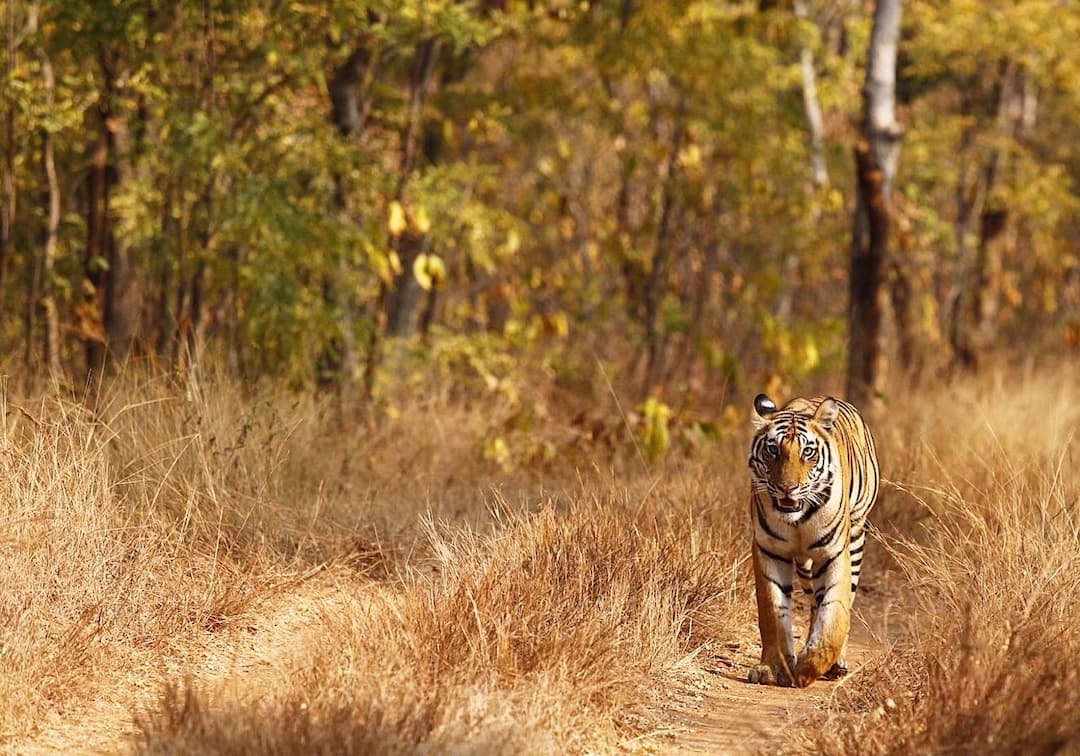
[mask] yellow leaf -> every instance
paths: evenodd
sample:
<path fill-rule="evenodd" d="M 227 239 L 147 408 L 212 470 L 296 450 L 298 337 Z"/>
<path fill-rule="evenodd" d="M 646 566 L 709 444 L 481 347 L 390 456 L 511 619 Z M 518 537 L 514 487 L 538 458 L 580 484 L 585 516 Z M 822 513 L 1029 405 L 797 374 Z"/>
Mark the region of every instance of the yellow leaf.
<path fill-rule="evenodd" d="M 432 281 L 433 285 L 438 286 L 446 278 L 446 269 L 445 264 L 441 257 L 435 254 L 427 254 L 427 272 Z"/>
<path fill-rule="evenodd" d="M 392 283 L 394 275 L 391 265 L 390 259 L 388 255 L 377 254 L 371 256 L 371 263 L 374 268 L 377 275 L 383 282 L 388 285 Z"/>
<path fill-rule="evenodd" d="M 413 273 L 420 286 L 425 290 L 429 290 L 433 287 L 437 287 L 445 279 L 446 273 L 445 263 L 437 254 L 419 254 L 413 264 Z"/>
<path fill-rule="evenodd" d="M 493 439 L 487 439 L 484 444 L 484 455 L 485 459 L 494 462 L 504 469 L 509 469 L 511 465 L 511 452 L 509 447 L 505 440 L 499 436 Z"/>
<path fill-rule="evenodd" d="M 803 361 L 803 370 L 808 372 L 815 369 L 820 363 L 820 353 L 813 338 L 807 338 L 804 348 Z"/>
<path fill-rule="evenodd" d="M 431 229 L 431 221 L 425 207 L 421 206 L 414 212 L 413 216 L 414 226 L 420 233 L 425 234 L 429 233 Z"/>
<path fill-rule="evenodd" d="M 398 236 L 405 231 L 407 224 L 405 213 L 401 203 L 395 200 L 390 203 L 389 210 L 388 228 L 392 236 Z"/>
<path fill-rule="evenodd" d="M 569 331 L 569 326 L 568 319 L 565 313 L 558 312 L 550 316 L 550 323 L 556 334 L 559 338 L 566 338 Z"/>
<path fill-rule="evenodd" d="M 431 289 L 433 282 L 427 268 L 427 261 L 428 255 L 420 253 L 414 261 L 413 268 L 413 275 L 421 287 L 426 291 Z"/>
<path fill-rule="evenodd" d="M 509 255 L 514 255 L 519 250 L 521 241 L 518 233 L 515 229 L 511 229 L 508 234 L 504 248 Z"/>
<path fill-rule="evenodd" d="M 679 163 L 686 169 L 696 169 L 701 167 L 702 163 L 702 153 L 700 147 L 695 144 L 691 144 L 679 152 L 678 159 Z"/>
<path fill-rule="evenodd" d="M 653 397 L 649 397 L 639 409 L 643 417 L 643 440 L 645 449 L 651 462 L 655 462 L 665 454 L 670 444 L 670 436 L 668 426 L 672 413 L 671 408 L 664 403 Z"/>

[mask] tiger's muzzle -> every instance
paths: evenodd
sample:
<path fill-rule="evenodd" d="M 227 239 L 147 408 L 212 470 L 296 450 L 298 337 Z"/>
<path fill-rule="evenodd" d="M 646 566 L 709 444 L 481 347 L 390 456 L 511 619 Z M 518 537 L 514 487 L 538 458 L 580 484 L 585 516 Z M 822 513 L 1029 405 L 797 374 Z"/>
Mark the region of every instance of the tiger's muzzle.
<path fill-rule="evenodd" d="M 804 501 L 785 497 L 781 498 L 773 497 L 772 501 L 775 508 L 783 512 L 792 513 L 800 511 L 804 506 Z"/>

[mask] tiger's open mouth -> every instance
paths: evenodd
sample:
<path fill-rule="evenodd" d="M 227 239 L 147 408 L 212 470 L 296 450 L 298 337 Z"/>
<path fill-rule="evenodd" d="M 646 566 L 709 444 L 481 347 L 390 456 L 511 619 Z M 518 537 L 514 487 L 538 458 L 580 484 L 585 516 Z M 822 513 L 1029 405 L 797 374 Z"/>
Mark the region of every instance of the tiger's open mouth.
<path fill-rule="evenodd" d="M 773 501 L 775 507 L 780 510 L 786 512 L 796 512 L 802 509 L 803 505 L 803 501 L 796 500 L 789 498 L 774 498 Z"/>

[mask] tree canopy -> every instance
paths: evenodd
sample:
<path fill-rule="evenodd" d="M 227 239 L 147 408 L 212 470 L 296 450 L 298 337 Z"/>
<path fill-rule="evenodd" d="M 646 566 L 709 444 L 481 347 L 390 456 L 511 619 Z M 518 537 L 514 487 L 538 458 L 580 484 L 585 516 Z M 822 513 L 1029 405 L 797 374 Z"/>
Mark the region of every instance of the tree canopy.
<path fill-rule="evenodd" d="M 614 364 L 641 395 L 703 394 L 775 377 L 789 382 L 840 370 L 846 347 L 847 269 L 855 191 L 854 154 L 872 8 L 851 0 L 796 2 L 580 0 L 351 0 L 333 3 L 272 0 L 10 0 L 2 5 L 5 27 L 0 234 L 0 334 L 8 371 L 49 369 L 74 379 L 126 355 L 151 355 L 182 366 L 214 354 L 243 377 L 280 376 L 298 385 L 336 385 L 376 394 L 383 379 L 448 353 L 475 367 L 501 356 L 579 354 Z M 1080 11 L 1061 0 L 911 0 L 905 5 L 897 80 L 897 117 L 906 130 L 894 188 L 894 242 L 887 272 L 889 351 L 904 369 L 973 369 L 1013 340 L 1044 349 L 1077 348 L 1080 329 Z M 819 109 L 820 127 L 807 120 L 812 103 Z"/>

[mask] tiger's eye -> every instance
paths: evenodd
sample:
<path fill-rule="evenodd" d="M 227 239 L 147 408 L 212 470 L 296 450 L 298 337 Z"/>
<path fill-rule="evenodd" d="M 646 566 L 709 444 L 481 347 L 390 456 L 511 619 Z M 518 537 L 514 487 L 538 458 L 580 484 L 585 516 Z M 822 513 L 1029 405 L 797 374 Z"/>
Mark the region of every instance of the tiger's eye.
<path fill-rule="evenodd" d="M 816 447 L 808 446 L 803 448 L 802 455 L 803 460 L 810 460 L 815 458 L 817 454 Z"/>

